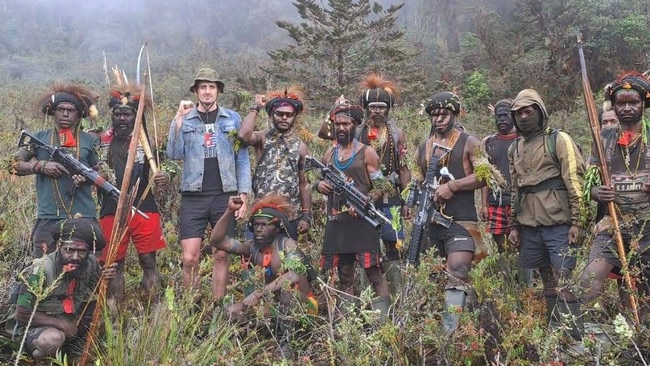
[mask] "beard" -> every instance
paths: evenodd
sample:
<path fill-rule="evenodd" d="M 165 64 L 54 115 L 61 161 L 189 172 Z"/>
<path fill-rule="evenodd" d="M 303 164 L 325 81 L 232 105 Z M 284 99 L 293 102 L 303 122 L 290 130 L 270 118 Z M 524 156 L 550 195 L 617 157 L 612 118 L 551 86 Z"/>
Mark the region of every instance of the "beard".
<path fill-rule="evenodd" d="M 504 123 L 498 122 L 496 123 L 497 131 L 501 134 L 509 134 L 512 130 L 514 126 L 514 121 L 513 121 L 510 119 L 508 123 Z"/>
<path fill-rule="evenodd" d="M 113 123 L 113 125 L 112 125 L 115 136 L 119 138 L 126 138 L 130 137 L 134 129 L 133 125 L 129 123 Z"/>
<path fill-rule="evenodd" d="M 56 264 L 57 264 L 56 268 L 62 268 L 67 265 L 73 265 L 76 267 L 74 270 L 65 272 L 64 277 L 69 278 L 78 279 L 82 279 L 85 277 L 88 266 L 89 266 L 88 259 L 80 260 L 76 261 L 70 260 L 64 260 L 59 256 L 57 256 Z"/>
<path fill-rule="evenodd" d="M 346 146 L 350 144 L 353 140 L 354 136 L 352 132 L 350 131 L 344 131 L 342 132 L 337 132 L 336 135 L 336 142 L 341 145 Z"/>

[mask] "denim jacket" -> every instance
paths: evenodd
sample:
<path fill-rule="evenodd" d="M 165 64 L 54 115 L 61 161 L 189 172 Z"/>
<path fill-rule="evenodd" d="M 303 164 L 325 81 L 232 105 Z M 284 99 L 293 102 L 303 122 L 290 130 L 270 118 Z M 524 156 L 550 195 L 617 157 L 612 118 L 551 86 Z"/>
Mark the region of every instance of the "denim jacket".
<path fill-rule="evenodd" d="M 174 160 L 183 160 L 184 164 L 181 185 L 181 192 L 194 192 L 201 191 L 204 171 L 204 125 L 195 106 L 183 119 L 180 133 L 176 131 L 176 122 L 172 121 L 168 135 L 167 154 L 168 158 Z M 234 149 L 233 137 L 227 135 L 233 131 L 237 131 L 241 125 L 241 117 L 234 111 L 220 107 L 215 125 L 222 132 L 216 136 L 217 157 L 224 192 L 230 192 L 247 193 L 251 192 L 252 182 L 248 148 L 242 147 L 235 154 Z"/>

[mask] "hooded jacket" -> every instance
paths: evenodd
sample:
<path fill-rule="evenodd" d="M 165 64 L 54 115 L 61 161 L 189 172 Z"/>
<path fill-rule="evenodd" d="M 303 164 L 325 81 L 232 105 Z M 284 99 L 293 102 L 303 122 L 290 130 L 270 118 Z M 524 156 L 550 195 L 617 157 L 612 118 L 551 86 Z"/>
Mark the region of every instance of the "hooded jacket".
<path fill-rule="evenodd" d="M 512 186 L 513 207 L 511 221 L 512 227 L 527 226 L 533 227 L 544 226 L 565 225 L 580 226 L 580 205 L 582 198 L 582 186 L 585 167 L 584 161 L 575 143 L 569 135 L 561 131 L 558 132 L 555 147 L 555 158 L 549 148 L 548 112 L 538 93 L 532 89 L 525 89 L 518 94 L 513 103 L 512 111 L 516 129 L 522 133 L 514 117 L 516 111 L 527 106 L 535 105 L 543 112 L 539 128 L 527 136 L 519 136 L 510 147 L 508 153 Z"/>

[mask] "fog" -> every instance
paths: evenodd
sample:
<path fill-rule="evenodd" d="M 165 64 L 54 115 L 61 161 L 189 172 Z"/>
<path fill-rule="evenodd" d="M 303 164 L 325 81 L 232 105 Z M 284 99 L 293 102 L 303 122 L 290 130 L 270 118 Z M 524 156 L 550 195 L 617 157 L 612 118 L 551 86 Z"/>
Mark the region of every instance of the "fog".
<path fill-rule="evenodd" d="M 103 78 L 104 55 L 109 65 L 117 64 L 134 74 L 138 51 L 144 42 L 148 42 L 150 53 L 155 60 L 152 67 L 166 69 L 182 67 L 182 62 L 217 63 L 234 57 L 252 62 L 267 61 L 266 52 L 290 44 L 291 40 L 286 32 L 275 25 L 276 20 L 301 21 L 297 10 L 290 0 L 190 0 L 186 1 L 154 0 L 81 1 L 73 0 L 0 0 L 0 82 L 42 83 L 53 78 L 65 78 L 98 80 Z M 408 0 L 399 14 L 399 25 L 408 30 L 413 23 L 421 24 L 424 19 L 435 19 L 436 23 L 444 21 L 444 16 L 436 13 L 439 7 L 465 6 L 450 0 Z M 512 4 L 513 0 L 488 1 L 497 9 L 504 4 Z M 399 2 L 391 0 L 379 0 L 380 5 L 388 6 Z M 412 31 L 413 39 L 429 35 L 418 35 Z M 320 4 L 325 7 L 328 1 L 320 0 Z M 430 26 L 422 29 L 441 29 Z M 462 28 L 470 27 L 466 23 Z"/>

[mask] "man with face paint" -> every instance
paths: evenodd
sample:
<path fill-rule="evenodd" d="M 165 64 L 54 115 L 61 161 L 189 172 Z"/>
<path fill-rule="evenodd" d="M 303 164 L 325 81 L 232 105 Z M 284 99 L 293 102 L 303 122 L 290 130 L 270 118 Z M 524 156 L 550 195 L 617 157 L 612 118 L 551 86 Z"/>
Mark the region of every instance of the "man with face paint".
<path fill-rule="evenodd" d="M 80 354 L 87 331 L 94 311 L 95 301 L 93 296 L 95 288 L 102 275 L 105 280 L 115 276 L 115 265 L 102 270 L 95 255 L 103 249 L 106 243 L 103 235 L 95 221 L 82 218 L 62 220 L 61 226 L 52 233 L 57 245 L 55 251 L 41 258 L 35 259 L 30 267 L 23 272 L 27 283 L 21 285 L 17 299 L 15 319 L 7 322 L 6 329 L 15 336 L 22 336 L 27 331 L 25 345 L 26 349 L 34 359 L 41 359 L 45 357 L 56 357 L 56 353 L 63 348 L 64 352 Z M 41 291 L 50 291 L 46 297 L 37 302 L 36 296 L 29 288 Z"/>
<path fill-rule="evenodd" d="M 511 114 L 510 108 L 512 104 L 512 99 L 503 99 L 494 104 L 494 113 L 497 132 L 484 138 L 482 144 L 484 150 L 488 158 L 489 162 L 497 167 L 507 182 L 510 182 L 509 163 L 507 151 L 509 147 L 516 138 L 517 134 Z M 487 221 L 487 232 L 491 233 L 494 240 L 500 253 L 505 253 L 505 242 L 509 231 L 508 222 L 511 209 L 511 193 L 509 189 L 505 189 L 499 192 L 494 192 L 486 186 L 481 189 L 481 201 L 482 203 L 480 212 L 482 220 Z"/>
<path fill-rule="evenodd" d="M 139 145 L 136 150 L 129 191 L 133 190 L 138 183 L 134 204 L 149 217 L 147 218 L 133 212 L 130 213 L 127 230 L 117 248 L 107 248 L 99 258 L 101 262 L 105 261 L 109 251 L 113 253 L 113 260 L 118 264 L 116 277 L 109 284 L 109 303 L 113 304 L 122 300 L 125 290 L 124 263 L 130 241 L 132 241 L 137 251 L 140 265 L 143 270 L 142 287 L 146 294 L 150 294 L 161 287 L 161 280 L 156 261 L 156 252 L 166 247 L 162 230 L 159 210 L 151 191 L 146 196 L 142 196 L 149 185 L 150 165 L 144 153 L 143 147 Z M 116 186 L 120 187 L 123 179 L 138 107 L 140 103 L 145 103 L 145 111 L 151 104 L 149 97 L 139 95 L 140 88 L 135 85 L 112 88 L 108 105 L 111 110 L 111 125 L 101 137 L 102 160 L 113 174 L 103 177 L 109 180 L 114 177 Z M 106 238 L 111 238 L 117 203 L 109 196 L 101 195 L 100 225 Z M 160 170 L 152 177 L 157 187 L 168 185 L 170 178 L 169 174 Z M 142 128 L 146 131 L 144 120 Z"/>
<path fill-rule="evenodd" d="M 228 225 L 234 214 L 244 202 L 238 197 L 230 197 L 227 210 L 214 227 L 209 242 L 211 246 L 232 254 L 241 255 L 243 266 L 247 272 L 257 266 L 264 268 L 264 285 L 254 284 L 257 289 L 253 291 L 244 290 L 246 298 L 242 301 L 232 305 L 227 309 L 229 316 L 240 316 L 246 311 L 253 309 L 267 296 L 263 311 L 266 316 L 279 315 L 277 320 L 280 334 L 276 334 L 280 344 L 283 357 L 290 358 L 289 337 L 292 329 L 288 323 L 286 309 L 297 302 L 305 303 L 310 314 L 318 314 L 318 302 L 311 291 L 305 266 L 306 256 L 298 247 L 296 241 L 290 237 L 288 231 L 290 224 L 289 219 L 294 208 L 283 195 L 269 194 L 254 202 L 249 221 L 250 228 L 254 235 L 253 240 L 241 242 L 227 237 Z"/>
<path fill-rule="evenodd" d="M 297 235 L 307 232 L 311 225 L 312 218 L 310 185 L 305 176 L 305 156 L 310 155 L 306 144 L 297 137 L 294 131 L 294 127 L 299 121 L 299 116 L 304 109 L 302 90 L 294 85 L 286 90 L 269 93 L 270 100 L 266 101 L 264 95 L 256 95 L 255 100 L 239 131 L 238 136 L 244 144 L 255 148 L 257 165 L 253 174 L 253 191 L 256 197 L 260 198 L 272 193 L 277 193 L 287 198 L 299 213 L 290 218 L 292 222 L 289 231 L 291 237 L 297 240 Z M 272 128 L 267 132 L 255 131 L 255 122 L 262 107 L 272 120 Z"/>
<path fill-rule="evenodd" d="M 375 206 L 383 212 L 386 217 L 392 219 L 391 207 L 402 214 L 400 221 L 403 228 L 403 219 L 410 219 L 410 212 L 401 197 L 400 192 L 407 187 L 411 180 L 411 173 L 407 163 L 407 151 L 405 134 L 394 119 L 390 118 L 389 114 L 399 96 L 399 90 L 394 82 L 388 80 L 377 74 L 368 74 L 361 82 L 362 90 L 361 103 L 365 110 L 366 120 L 356 131 L 359 141 L 374 148 L 380 157 L 380 165 L 382 173 L 395 187 L 393 194 L 384 193 L 375 202 Z M 382 268 L 393 296 L 397 296 L 401 289 L 402 283 L 402 274 L 399 264 L 401 263 L 400 254 L 397 244 L 398 240 L 404 239 L 404 229 L 396 231 L 389 225 L 382 225 L 381 236 L 385 252 L 385 261 L 382 261 Z"/>
<path fill-rule="evenodd" d="M 569 334 L 576 339 L 580 337 L 580 323 L 572 321 L 580 315 L 577 299 L 565 286 L 576 263 L 576 257 L 570 246 L 577 244 L 580 225 L 580 210 L 585 164 L 577 146 L 568 134 L 559 130 L 554 138 L 548 127 L 548 116 L 545 105 L 537 92 L 530 88 L 520 92 L 514 100 L 512 110 L 515 126 L 520 136 L 511 146 L 508 152 L 510 167 L 512 198 L 511 230 L 508 241 L 520 248 L 520 265 L 524 270 L 538 268 L 543 282 L 547 308 L 547 322 L 556 327 L 559 323 L 567 326 Z M 551 138 L 555 139 L 555 154 L 549 147 Z"/>
<path fill-rule="evenodd" d="M 37 212 L 36 221 L 32 231 L 33 249 L 32 255 L 35 259 L 55 250 L 53 234 L 63 220 L 77 216 L 96 219 L 96 205 L 91 192 L 91 182 L 86 182 L 82 176 L 71 176 L 65 167 L 58 162 L 50 161 L 50 156 L 45 150 L 23 147 L 16 152 L 11 172 L 19 176 L 36 175 Z M 43 114 L 54 118 L 54 128 L 36 132 L 34 136 L 52 146 L 64 148 L 87 167 L 98 168 L 98 148 L 99 142 L 97 138 L 81 130 L 80 122 L 83 117 L 96 116 L 97 111 L 93 103 L 95 93 L 81 85 L 58 82 L 52 84 L 40 97 L 38 103 Z"/>
<path fill-rule="evenodd" d="M 321 267 L 325 270 L 337 268 L 339 282 L 336 287 L 344 293 L 340 300 L 344 303 L 353 303 L 354 265 L 356 260 L 364 270 L 376 296 L 372 304 L 373 308 L 381 311 L 383 317 L 387 316 L 390 305 L 390 293 L 380 267 L 381 259 L 379 232 L 364 220 L 356 215 L 354 209 L 346 211 L 329 182 L 321 180 L 315 184 L 315 189 L 320 193 L 328 196 L 328 216 L 321 259 Z M 361 123 L 362 113 L 361 107 L 348 104 L 342 104 L 333 108 L 330 119 L 333 120 L 334 131 L 337 145 L 328 149 L 322 160 L 323 164 L 335 166 L 347 176 L 362 193 L 368 195 L 371 191 L 373 184 L 385 179 L 379 167 L 379 156 L 373 148 L 363 144 L 354 137 L 355 126 Z"/>
<path fill-rule="evenodd" d="M 470 284 L 469 273 L 476 244 L 482 237 L 477 225 L 478 221 L 474 199 L 474 190 L 486 184 L 477 179 L 474 170 L 478 158 L 475 152 L 480 148 L 480 140 L 456 128 L 456 121 L 461 109 L 460 98 L 452 92 L 442 92 L 433 95 L 424 110 L 431 117 L 432 135 L 418 147 L 417 160 L 422 176 L 426 176 L 431 157 L 442 152 L 435 146 L 439 145 L 452 150 L 439 162 L 437 179 L 439 184 L 433 198 L 437 202 L 442 214 L 454 219 L 449 229 L 434 223 L 430 225 L 427 245 L 422 245 L 422 252 L 434 246 L 439 255 L 446 258 L 446 265 L 449 275 L 445 292 L 444 308 L 442 317 L 444 330 L 451 332 L 458 328 L 460 318 L 458 310 L 473 302 L 474 292 Z M 440 175 L 442 168 L 447 169 L 453 179 Z"/>
<path fill-rule="evenodd" d="M 236 194 L 246 203 L 247 194 L 251 191 L 251 174 L 248 148 L 237 148 L 235 143 L 237 132 L 241 126 L 241 118 L 237 112 L 222 107 L 217 104 L 218 97 L 224 90 L 224 83 L 219 79 L 215 70 L 208 68 L 201 68 L 197 73 L 190 90 L 198 99 L 196 106 L 189 102 L 181 101 L 176 116 L 170 125 L 167 148 L 167 157 L 173 160 L 183 160 L 183 170 L 181 182 L 181 201 L 179 229 L 179 236 L 183 250 L 183 288 L 195 290 L 200 288 L 199 263 L 203 239 L 207 225 L 213 226 L 226 210 L 229 196 Z M 228 278 L 228 256 L 226 252 L 213 249 L 212 300 L 218 300 L 225 295 Z M 243 204 L 234 215 L 235 220 L 243 219 L 246 215 L 246 204 Z M 231 223 L 231 232 L 235 230 L 234 219 Z"/>
<path fill-rule="evenodd" d="M 643 324 L 649 311 L 648 296 L 650 292 L 650 227 L 647 223 L 650 218 L 650 165 L 650 150 L 647 145 L 650 132 L 650 122 L 644 111 L 650 104 L 650 81 L 639 73 L 628 73 L 622 75 L 608 87 L 607 93 L 620 124 L 618 128 L 606 130 L 602 142 L 608 165 L 612 186 L 600 186 L 591 188 L 591 198 L 600 203 L 614 202 L 619 214 L 618 219 L 626 253 L 634 253 L 628 260 L 631 274 L 639 274 L 640 278 L 636 281 L 641 301 L 640 316 Z M 582 302 L 590 302 L 603 293 L 604 282 L 611 270 L 621 270 L 621 263 L 618 257 L 612 219 L 607 211 L 597 226 L 596 236 L 590 252 L 588 265 L 583 273 L 581 283 L 583 290 Z M 592 162 L 600 164 L 598 157 L 592 157 Z M 636 242 L 636 248 L 630 249 L 632 240 Z"/>

